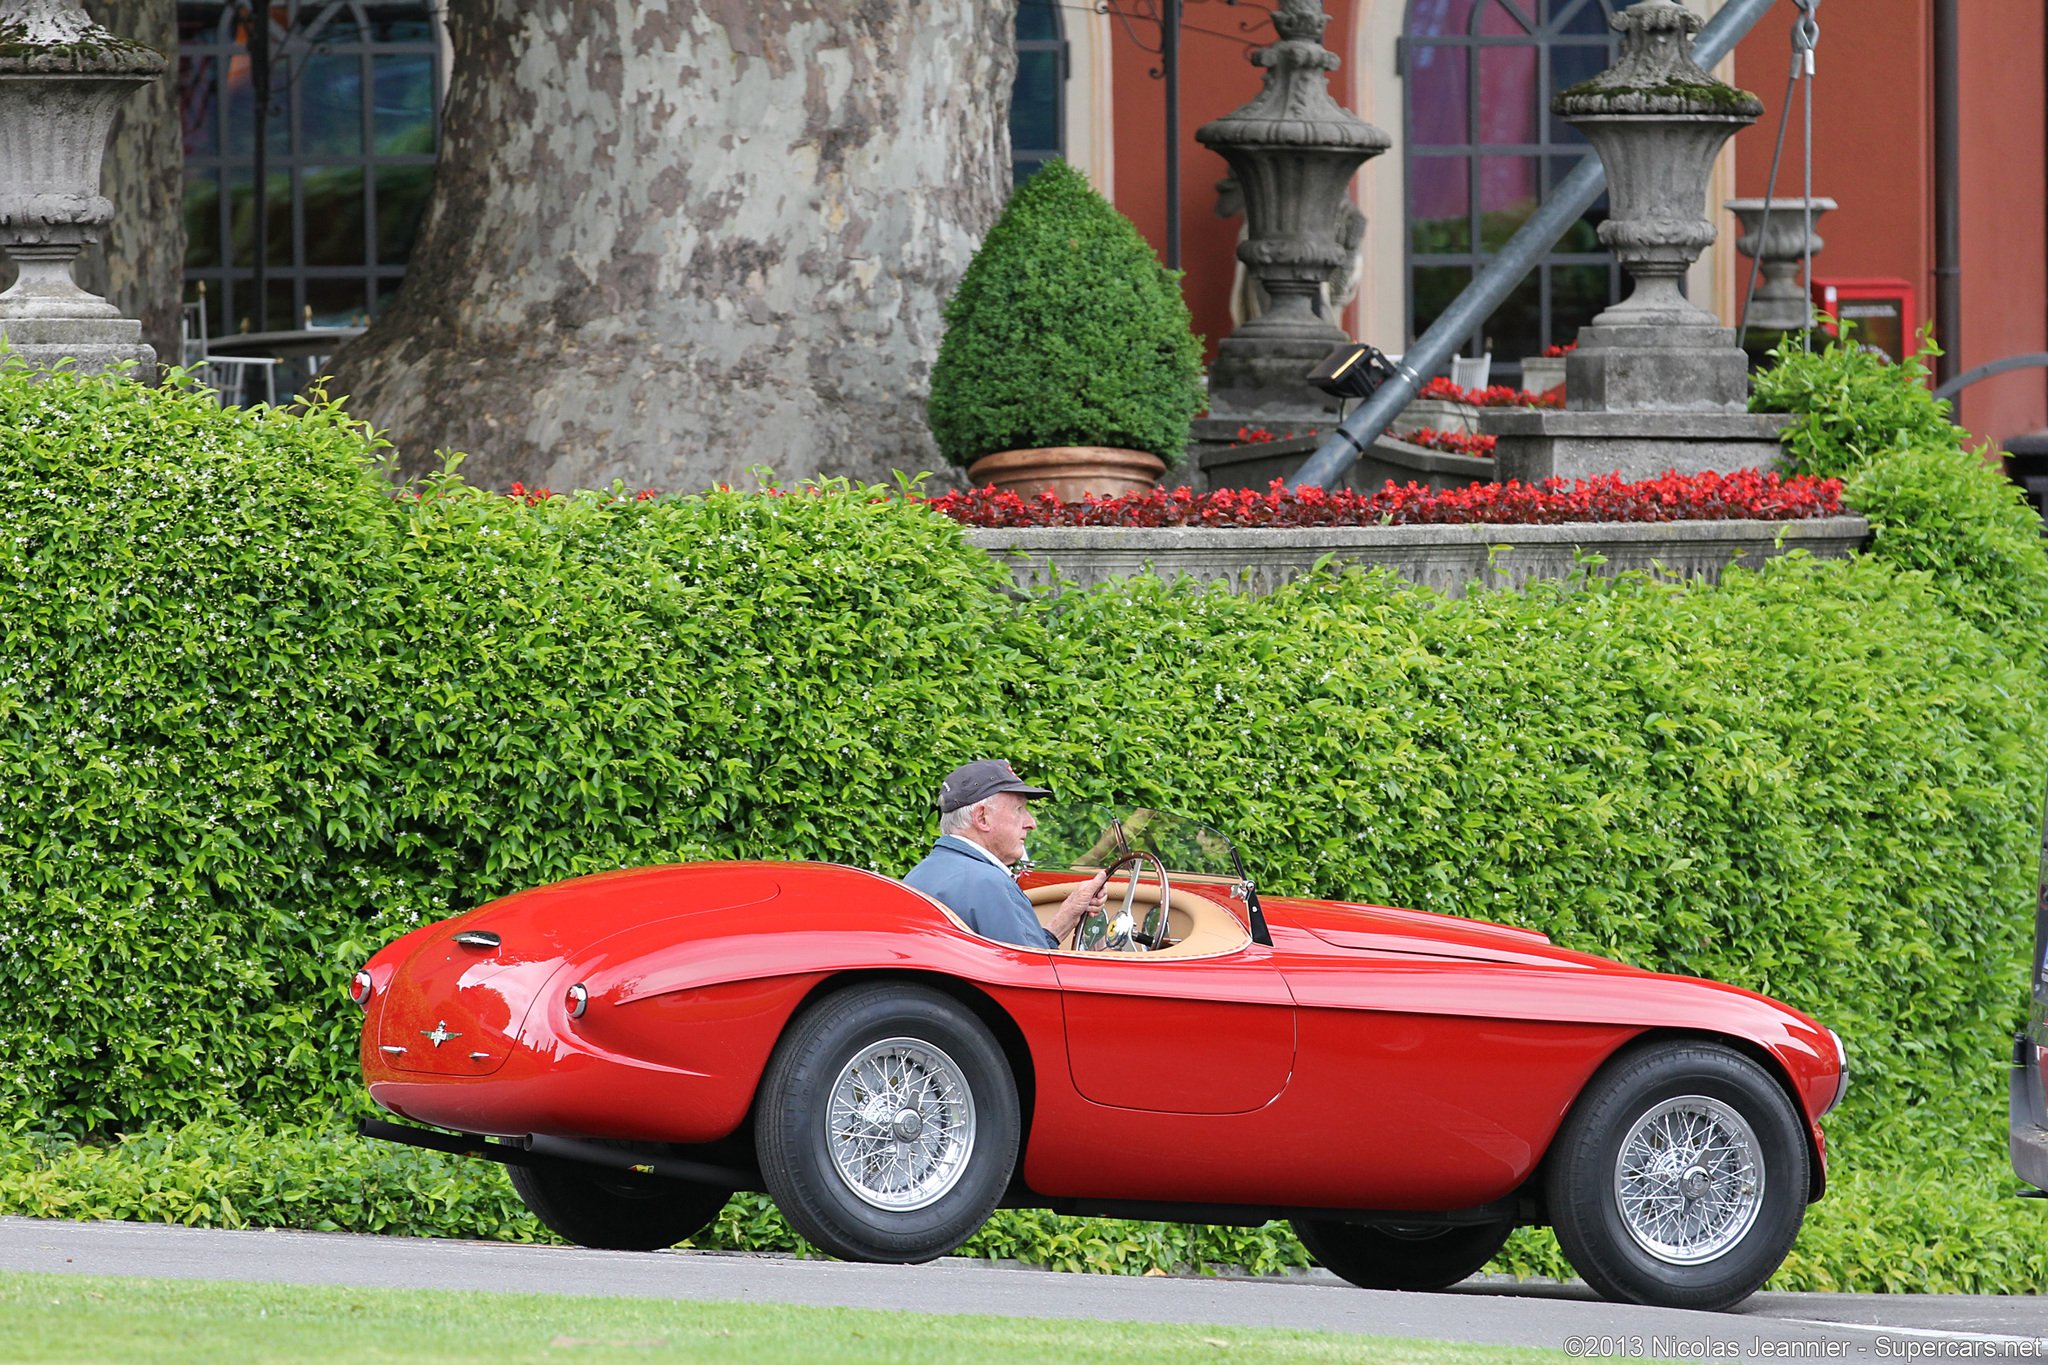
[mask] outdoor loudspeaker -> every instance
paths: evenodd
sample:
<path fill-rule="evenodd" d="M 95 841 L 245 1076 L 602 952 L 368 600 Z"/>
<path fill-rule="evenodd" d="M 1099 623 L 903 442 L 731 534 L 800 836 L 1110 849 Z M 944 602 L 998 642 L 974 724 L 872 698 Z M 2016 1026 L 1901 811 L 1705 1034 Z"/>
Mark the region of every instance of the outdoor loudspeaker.
<path fill-rule="evenodd" d="M 1363 399 L 1370 396 L 1381 384 L 1396 373 L 1393 363 L 1378 349 L 1368 345 L 1346 344 L 1330 352 L 1305 377 L 1307 381 L 1330 395 L 1343 399 Z"/>

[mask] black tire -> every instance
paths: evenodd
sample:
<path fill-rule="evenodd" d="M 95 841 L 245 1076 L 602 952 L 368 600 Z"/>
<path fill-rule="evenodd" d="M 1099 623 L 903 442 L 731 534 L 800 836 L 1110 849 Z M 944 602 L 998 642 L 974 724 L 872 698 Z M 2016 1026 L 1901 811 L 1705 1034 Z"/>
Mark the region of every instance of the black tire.
<path fill-rule="evenodd" d="M 1441 1228 L 1390 1228 L 1299 1219 L 1291 1221 L 1294 1231 L 1319 1264 L 1357 1286 L 1370 1289 L 1420 1291 L 1441 1290 L 1462 1281 L 1485 1265 L 1500 1249 L 1515 1226 L 1512 1219 L 1481 1225 Z"/>
<path fill-rule="evenodd" d="M 920 1263 L 948 1253 L 980 1229 L 1008 1186 L 1020 1142 L 1020 1107 L 1012 1072 L 998 1043 L 971 1011 L 940 991 L 904 983 L 882 983 L 845 990 L 818 1002 L 793 1023 L 778 1045 L 763 1078 L 757 1106 L 756 1145 L 765 1184 L 786 1220 L 815 1247 L 848 1261 Z M 922 1135 L 923 1111 L 930 1110 L 933 1124 L 949 1122 L 968 1127 L 958 1093 L 971 1097 L 971 1126 L 965 1138 L 941 1139 L 940 1160 L 876 1134 L 899 1131 L 843 1117 L 843 1130 L 868 1143 L 889 1171 L 895 1153 L 909 1153 L 901 1171 L 917 1178 L 909 1190 L 891 1194 L 887 1170 L 871 1166 L 866 1177 L 876 1187 L 864 1195 L 834 1158 L 828 1132 L 832 1093 L 856 1061 L 865 1057 L 872 1077 L 903 1076 L 907 1087 L 920 1087 L 918 1077 L 941 1074 L 954 1086 L 951 1104 L 920 1100 L 915 1119 Z M 931 1071 L 889 1060 L 913 1055 L 935 1065 L 950 1062 L 951 1070 Z M 876 1200 L 923 1200 L 915 1207 L 885 1207 Z M 868 1088 L 877 1100 L 890 1093 Z"/>
<path fill-rule="evenodd" d="M 552 1163 L 533 1167 L 509 1166 L 510 1180 L 521 1199 L 542 1223 L 570 1242 L 590 1248 L 639 1251 L 661 1250 L 691 1237 L 713 1221 L 729 1199 L 731 1191 L 673 1181 L 639 1181 L 613 1177 L 595 1169 L 588 1175 Z"/>
<path fill-rule="evenodd" d="M 1545 1180 L 1548 1203 L 1560 1249 L 1582 1277 L 1608 1300 L 1712 1311 L 1730 1308 L 1759 1289 L 1782 1262 L 1800 1230 L 1810 1189 L 1810 1159 L 1803 1121 L 1784 1091 L 1759 1064 L 1730 1049 L 1707 1042 L 1644 1045 L 1612 1059 L 1581 1093 L 1552 1146 Z M 1673 1191 L 1658 1205 L 1697 1222 L 1657 1227 L 1646 1214 L 1630 1223 L 1618 1188 L 1625 1180 L 1650 1195 Z M 1658 1124 L 1700 1125 L 1723 1156 L 1707 1161 L 1682 1133 L 1677 1143 L 1661 1139 Z M 1645 1124 L 1640 1165 L 1622 1169 L 1623 1143 L 1639 1124 Z M 1749 1169 L 1762 1177 L 1757 1191 L 1725 1153 L 1746 1150 Z M 1726 1116 L 1732 1111 L 1750 1131 L 1746 1140 Z M 1645 1239 L 1662 1239 L 1662 1252 Z"/>

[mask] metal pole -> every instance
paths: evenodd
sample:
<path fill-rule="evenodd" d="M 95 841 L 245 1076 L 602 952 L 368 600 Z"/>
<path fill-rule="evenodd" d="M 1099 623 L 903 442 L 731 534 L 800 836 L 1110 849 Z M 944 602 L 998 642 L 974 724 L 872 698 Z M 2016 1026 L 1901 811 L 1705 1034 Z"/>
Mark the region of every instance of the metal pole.
<path fill-rule="evenodd" d="M 1936 223 L 1935 328 L 1943 353 L 1936 362 L 1936 381 L 1944 383 L 1957 375 L 1961 356 L 1961 267 L 1959 177 L 1959 145 L 1958 0 L 1934 0 L 1934 90 Z"/>
<path fill-rule="evenodd" d="M 1798 21 L 1803 61 L 1803 232 L 1803 268 L 1802 283 L 1807 295 L 1810 321 L 1812 283 L 1813 235 L 1812 231 L 1813 85 L 1815 70 L 1814 46 L 1819 35 L 1815 15 L 1819 0 L 1798 0 L 1801 13 Z M 1813 327 L 1809 324 L 1801 333 L 1802 348 L 1811 349 Z"/>
<path fill-rule="evenodd" d="M 268 331 L 268 266 L 269 244 L 267 143 L 271 94 L 270 17 L 268 0 L 248 0 L 247 46 L 251 70 L 254 117 L 253 192 L 255 269 L 254 331 Z"/>
<path fill-rule="evenodd" d="M 1293 489 L 1337 487 L 1362 452 L 1369 448 L 1420 387 L 1422 377 L 1444 362 L 1473 330 L 1480 326 L 1549 250 L 1597 200 L 1606 186 L 1605 170 L 1597 155 L 1588 153 L 1488 264 L 1404 355 L 1396 376 L 1383 383 L 1314 453 L 1292 482 Z M 1771 6 L 1774 0 L 1729 0 L 1696 37 L 1693 56 L 1699 65 L 1710 68 L 1731 50 Z"/>
<path fill-rule="evenodd" d="M 1178 63 L 1182 0 L 1162 0 L 1161 66 L 1165 87 L 1166 262 L 1168 269 L 1179 270 L 1181 266 L 1181 230 L 1179 74 Z"/>

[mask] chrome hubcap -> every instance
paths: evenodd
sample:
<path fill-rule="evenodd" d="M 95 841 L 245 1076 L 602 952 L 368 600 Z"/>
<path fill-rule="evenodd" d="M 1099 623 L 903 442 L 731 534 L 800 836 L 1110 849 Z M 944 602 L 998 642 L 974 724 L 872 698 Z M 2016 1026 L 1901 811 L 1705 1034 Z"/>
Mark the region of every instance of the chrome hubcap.
<path fill-rule="evenodd" d="M 923 1040 L 899 1037 L 870 1044 L 848 1062 L 831 1089 L 826 1119 L 826 1139 L 835 1168 L 857 1197 L 875 1207 L 894 1212 L 924 1208 L 943 1197 L 963 1176 L 975 1141 L 975 1108 L 965 1074 L 947 1054 Z"/>
<path fill-rule="evenodd" d="M 1704 1096 L 1684 1096 L 1657 1104 L 1636 1121 L 1621 1143 L 1614 1172 L 1614 1188 L 1623 1223 L 1634 1240 L 1651 1255 L 1670 1264 L 1689 1265 L 1707 1262 L 1735 1246 L 1752 1228 L 1761 1210 L 1765 1176 L 1758 1140 L 1747 1121 L 1730 1106 Z"/>

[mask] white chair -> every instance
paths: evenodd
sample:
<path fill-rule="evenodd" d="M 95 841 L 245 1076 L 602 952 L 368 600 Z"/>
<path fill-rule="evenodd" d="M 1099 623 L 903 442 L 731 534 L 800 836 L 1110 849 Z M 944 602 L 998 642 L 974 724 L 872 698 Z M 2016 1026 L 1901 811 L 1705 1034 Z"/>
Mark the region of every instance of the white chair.
<path fill-rule="evenodd" d="M 1453 357 L 1451 378 L 1453 383 L 1466 390 L 1482 390 L 1487 387 L 1490 375 L 1491 355 L 1490 351 L 1478 358 Z"/>
<path fill-rule="evenodd" d="M 197 300 L 184 305 L 181 320 L 181 364 L 196 371 L 202 384 L 215 393 L 218 402 L 223 406 L 247 404 L 252 383 L 260 377 L 263 403 L 274 406 L 276 392 L 275 369 L 279 361 L 263 357 L 215 357 L 210 354 L 206 284 L 200 280 Z"/>
<path fill-rule="evenodd" d="M 204 363 L 207 358 L 208 337 L 206 285 L 203 280 L 197 283 L 198 300 L 182 305 L 181 328 L 181 365 L 189 367 Z"/>
<path fill-rule="evenodd" d="M 280 360 L 268 357 L 209 357 L 205 359 L 201 372 L 204 383 L 218 394 L 222 406 L 246 406 L 252 400 L 249 391 L 253 380 L 261 378 L 262 402 L 274 407 L 276 399 L 275 372 Z"/>

